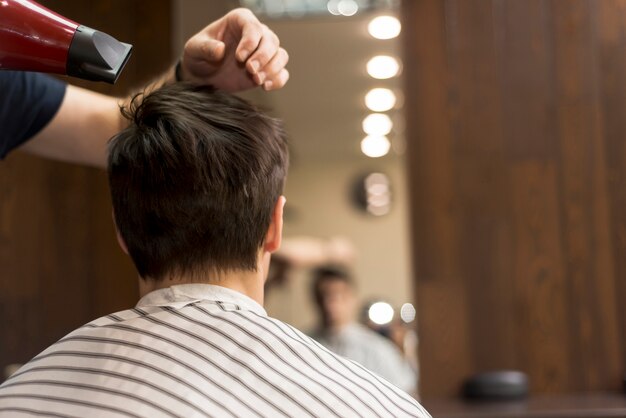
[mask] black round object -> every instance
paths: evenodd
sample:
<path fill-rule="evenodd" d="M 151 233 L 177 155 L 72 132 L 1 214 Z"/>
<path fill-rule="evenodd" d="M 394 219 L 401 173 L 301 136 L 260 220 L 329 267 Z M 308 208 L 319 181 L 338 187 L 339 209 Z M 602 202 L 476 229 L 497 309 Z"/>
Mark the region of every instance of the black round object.
<path fill-rule="evenodd" d="M 464 387 L 464 394 L 467 398 L 479 400 L 511 400 L 524 398 L 528 396 L 529 390 L 529 385 L 527 376 L 523 372 L 510 370 L 497 371 L 481 373 L 473 376 L 466 381 Z"/>

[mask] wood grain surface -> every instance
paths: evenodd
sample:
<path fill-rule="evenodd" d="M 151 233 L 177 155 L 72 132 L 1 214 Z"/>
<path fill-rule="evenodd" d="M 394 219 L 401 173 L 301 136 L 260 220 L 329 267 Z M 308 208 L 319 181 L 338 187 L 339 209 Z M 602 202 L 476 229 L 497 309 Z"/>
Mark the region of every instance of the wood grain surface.
<path fill-rule="evenodd" d="M 422 396 L 426 398 L 457 395 L 465 378 L 477 372 L 499 369 L 519 369 L 529 374 L 532 394 L 548 394 L 619 389 L 626 364 L 626 128 L 626 0 L 410 0 L 402 6 L 408 157 L 416 298 L 418 307 Z"/>
<path fill-rule="evenodd" d="M 137 299 L 137 279 L 131 263 L 118 247 L 111 218 L 111 207 L 105 171 L 46 161 L 16 151 L 0 164 L 0 322 L 0 369 L 10 363 L 23 363 L 71 330 L 101 315 L 133 306 Z M 67 81 L 108 94 L 122 95 L 152 78 L 170 65 L 170 4 L 169 0 L 93 1 L 41 1 L 41 3 L 77 22 L 106 32 L 120 40 L 134 45 L 133 55 L 116 86 L 72 80 Z"/>

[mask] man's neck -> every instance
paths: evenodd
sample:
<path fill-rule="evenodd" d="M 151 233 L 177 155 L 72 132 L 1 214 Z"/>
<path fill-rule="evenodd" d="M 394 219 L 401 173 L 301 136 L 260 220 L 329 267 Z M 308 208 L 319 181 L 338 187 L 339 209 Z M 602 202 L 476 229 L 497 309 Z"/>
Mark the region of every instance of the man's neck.
<path fill-rule="evenodd" d="M 227 288 L 243 294 L 254 300 L 262 306 L 264 302 L 264 283 L 266 275 L 261 265 L 256 271 L 232 271 L 225 273 L 187 276 L 183 275 L 179 276 L 173 276 L 160 280 L 139 278 L 139 292 L 141 297 L 153 291 L 177 285 L 194 283 L 215 285 Z"/>
<path fill-rule="evenodd" d="M 355 322 L 351 321 L 347 321 L 345 322 L 338 323 L 332 324 L 328 324 L 322 327 L 323 328 L 325 333 L 332 335 L 338 334 L 345 330 L 347 328 L 352 324 Z"/>

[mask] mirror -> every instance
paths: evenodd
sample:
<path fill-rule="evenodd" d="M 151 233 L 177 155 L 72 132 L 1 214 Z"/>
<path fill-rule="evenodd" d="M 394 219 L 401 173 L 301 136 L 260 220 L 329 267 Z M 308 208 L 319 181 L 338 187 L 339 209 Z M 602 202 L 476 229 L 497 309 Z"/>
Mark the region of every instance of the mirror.
<path fill-rule="evenodd" d="M 353 1 L 359 9 L 350 16 L 334 15 L 334 7 L 348 2 L 274 1 L 283 5 L 282 13 L 261 17 L 279 36 L 290 55 L 290 81 L 284 89 L 269 94 L 259 90 L 246 96 L 284 120 L 290 137 L 291 165 L 285 192 L 287 199 L 284 230 L 286 247 L 292 239 L 327 243 L 331 249 L 337 242 L 348 243 L 352 250 L 344 252 L 356 281 L 360 304 L 380 299 L 393 306 L 399 318 L 401 306 L 413 301 L 412 293 L 404 151 L 400 46 L 396 37 L 399 31 L 397 20 L 392 19 L 397 10 L 387 8 L 393 2 Z M 316 314 L 310 293 L 310 266 L 292 268 L 288 279 L 273 287 L 265 299 L 269 314 L 287 322 L 306 332 L 316 325 Z M 174 45 L 182 45 L 182 41 L 200 29 L 211 17 L 220 15 L 232 6 L 233 2 L 179 0 L 175 4 Z M 324 5 L 308 14 L 306 8 L 289 14 L 288 4 Z M 355 181 L 359 177 L 365 194 L 360 197 L 361 209 L 355 205 Z M 251 7 L 261 7 L 271 2 L 251 1 L 246 4 Z M 368 201 L 378 204 L 383 200 L 385 204 L 368 212 Z M 374 196 L 367 197 L 369 183 Z"/>

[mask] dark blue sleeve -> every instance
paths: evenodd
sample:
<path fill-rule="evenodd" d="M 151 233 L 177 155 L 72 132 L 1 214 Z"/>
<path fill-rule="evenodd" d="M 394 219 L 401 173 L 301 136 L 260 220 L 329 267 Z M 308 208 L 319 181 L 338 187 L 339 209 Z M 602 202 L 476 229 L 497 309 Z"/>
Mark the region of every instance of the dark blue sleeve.
<path fill-rule="evenodd" d="M 19 146 L 43 129 L 54 116 L 60 107 L 66 90 L 66 84 L 54 78 L 42 74 L 25 72 L 8 71 L 2 70 L 0 74 L 0 159 L 4 158 L 11 150 Z"/>

